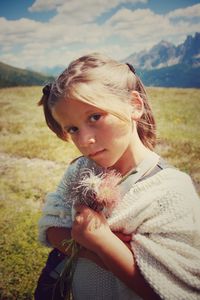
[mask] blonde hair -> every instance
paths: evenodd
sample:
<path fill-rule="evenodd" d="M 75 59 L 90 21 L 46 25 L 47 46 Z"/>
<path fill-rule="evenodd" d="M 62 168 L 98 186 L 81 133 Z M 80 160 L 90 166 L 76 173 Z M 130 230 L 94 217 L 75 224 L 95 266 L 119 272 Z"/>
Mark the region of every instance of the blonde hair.
<path fill-rule="evenodd" d="M 143 85 L 138 76 L 133 71 L 129 65 L 119 62 L 97 53 L 94 53 L 89 55 L 83 56 L 72 62 L 60 75 L 52 85 L 46 85 L 43 89 L 43 95 L 38 105 L 43 105 L 45 117 L 47 124 L 52 131 L 56 133 L 58 137 L 64 140 L 68 139 L 67 135 L 63 131 L 59 124 L 54 119 L 51 113 L 52 107 L 61 99 L 75 99 L 97 107 L 112 114 L 125 121 L 130 121 L 131 112 L 133 108 L 131 104 L 131 91 L 138 91 L 144 102 L 144 111 L 142 117 L 137 123 L 137 129 L 140 139 L 146 147 L 153 149 L 156 143 L 155 122 L 152 111 L 147 98 L 147 94 Z"/>

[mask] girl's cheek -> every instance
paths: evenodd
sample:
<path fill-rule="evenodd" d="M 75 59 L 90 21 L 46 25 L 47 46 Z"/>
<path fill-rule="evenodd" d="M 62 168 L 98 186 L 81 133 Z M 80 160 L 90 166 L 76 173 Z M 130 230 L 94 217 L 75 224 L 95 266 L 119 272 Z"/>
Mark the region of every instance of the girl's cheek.
<path fill-rule="evenodd" d="M 79 149 L 80 149 L 80 144 L 79 146 L 78 139 L 75 137 L 71 137 L 71 140 L 75 146 Z"/>

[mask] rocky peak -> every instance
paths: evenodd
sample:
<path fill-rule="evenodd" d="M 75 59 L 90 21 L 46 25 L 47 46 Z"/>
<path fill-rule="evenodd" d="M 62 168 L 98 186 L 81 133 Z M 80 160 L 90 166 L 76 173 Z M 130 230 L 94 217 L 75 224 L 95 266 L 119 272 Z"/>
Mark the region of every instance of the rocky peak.
<path fill-rule="evenodd" d="M 199 66 L 200 64 L 200 33 L 196 33 L 194 37 L 190 35 L 186 39 L 183 43 L 176 47 L 176 46 L 169 42 L 163 40 L 154 46 L 148 51 L 141 51 L 143 52 L 133 54 L 123 61 L 132 63 L 136 68 L 147 69 L 147 70 L 170 66 L 181 63 L 182 64 L 189 64 L 194 67 Z"/>

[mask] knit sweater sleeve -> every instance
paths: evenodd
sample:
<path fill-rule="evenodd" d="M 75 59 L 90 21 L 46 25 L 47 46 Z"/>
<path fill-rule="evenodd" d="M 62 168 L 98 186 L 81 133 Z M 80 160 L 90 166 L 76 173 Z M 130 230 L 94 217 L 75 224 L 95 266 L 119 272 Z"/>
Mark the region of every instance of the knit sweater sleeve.
<path fill-rule="evenodd" d="M 41 219 L 39 221 L 39 241 L 46 246 L 52 246 L 48 242 L 46 235 L 46 232 L 49 227 L 62 227 L 71 228 L 72 223 L 71 216 L 71 208 L 73 200 L 71 197 L 71 186 L 72 182 L 76 180 L 80 170 L 85 165 L 85 161 L 82 156 L 69 166 L 65 172 L 64 175 L 59 183 L 55 192 L 48 193 L 46 196 Z"/>
<path fill-rule="evenodd" d="M 125 213 L 120 219 L 116 220 L 114 216 L 110 223 L 112 228 L 123 228 L 124 232 L 128 233 L 132 233 L 132 240 L 131 245 L 137 265 L 146 280 L 159 295 L 162 299 L 171 300 L 185 300 L 190 299 L 195 300 L 200 299 L 200 201 L 189 176 L 176 170 L 170 171 L 166 169 L 146 181 L 136 184 L 125 196 L 125 201 L 120 208 Z M 129 208 L 125 208 L 129 202 Z"/>

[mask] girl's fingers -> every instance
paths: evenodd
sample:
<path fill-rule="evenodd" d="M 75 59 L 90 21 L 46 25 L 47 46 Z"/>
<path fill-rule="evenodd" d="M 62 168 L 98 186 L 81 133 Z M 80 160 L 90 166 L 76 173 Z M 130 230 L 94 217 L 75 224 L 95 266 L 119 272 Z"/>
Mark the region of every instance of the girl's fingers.
<path fill-rule="evenodd" d="M 83 221 L 83 215 L 82 217 L 79 213 L 75 215 L 74 222 L 75 223 L 80 225 Z"/>
<path fill-rule="evenodd" d="M 132 238 L 132 236 L 127 234 L 125 234 L 121 232 L 113 232 L 118 238 L 124 242 L 130 242 Z"/>
<path fill-rule="evenodd" d="M 76 204 L 75 203 L 74 208 L 76 211 L 76 213 L 79 213 L 86 208 L 89 208 L 85 205 L 81 204 Z"/>
<path fill-rule="evenodd" d="M 85 205 L 80 204 L 76 204 L 75 206 L 74 204 L 74 208 L 76 212 L 76 215 L 81 214 L 86 216 L 88 215 L 92 215 L 90 214 L 94 213 L 94 209 L 93 211 L 92 209 Z"/>

